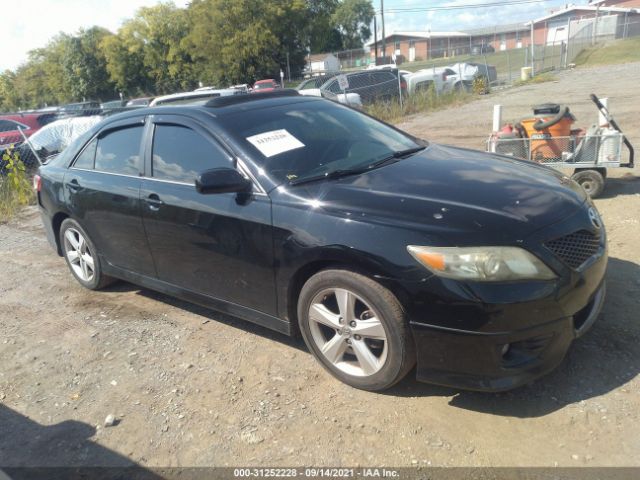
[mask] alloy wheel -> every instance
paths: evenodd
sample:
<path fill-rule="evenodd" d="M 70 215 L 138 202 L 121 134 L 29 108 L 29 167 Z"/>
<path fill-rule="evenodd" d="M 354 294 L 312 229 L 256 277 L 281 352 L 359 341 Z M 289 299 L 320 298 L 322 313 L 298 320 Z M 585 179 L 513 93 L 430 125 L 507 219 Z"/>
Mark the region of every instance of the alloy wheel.
<path fill-rule="evenodd" d="M 74 228 L 68 228 L 64 234 L 64 248 L 66 257 L 71 267 L 78 278 L 85 282 L 91 282 L 95 274 L 95 262 L 88 244 L 82 233 Z"/>
<path fill-rule="evenodd" d="M 375 374 L 385 365 L 388 352 L 387 334 L 379 316 L 369 304 L 350 290 L 339 288 L 325 289 L 316 295 L 310 305 L 308 314 L 311 336 L 322 355 L 335 367 L 346 374 L 363 377 Z"/>

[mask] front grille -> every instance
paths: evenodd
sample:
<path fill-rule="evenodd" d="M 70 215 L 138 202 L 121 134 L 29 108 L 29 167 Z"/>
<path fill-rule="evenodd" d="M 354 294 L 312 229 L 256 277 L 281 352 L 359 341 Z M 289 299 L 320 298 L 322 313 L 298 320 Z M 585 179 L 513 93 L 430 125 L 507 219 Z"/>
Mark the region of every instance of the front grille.
<path fill-rule="evenodd" d="M 600 245 L 600 236 L 585 230 L 581 230 L 547 242 L 544 245 L 563 261 L 572 268 L 576 269 L 581 266 L 584 262 L 597 253 Z"/>

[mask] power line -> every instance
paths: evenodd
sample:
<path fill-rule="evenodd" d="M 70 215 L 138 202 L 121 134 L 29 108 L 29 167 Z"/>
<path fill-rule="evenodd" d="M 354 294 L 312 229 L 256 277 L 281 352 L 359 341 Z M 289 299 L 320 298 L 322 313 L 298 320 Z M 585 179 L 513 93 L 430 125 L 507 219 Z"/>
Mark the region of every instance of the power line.
<path fill-rule="evenodd" d="M 551 0 L 509 0 L 507 1 L 501 1 L 485 3 L 468 4 L 425 7 L 405 7 L 387 8 L 383 11 L 386 13 L 413 13 L 418 12 L 443 11 L 465 9 L 484 8 L 516 5 L 538 3 L 544 3 Z M 381 14 L 380 9 L 375 14 Z"/>

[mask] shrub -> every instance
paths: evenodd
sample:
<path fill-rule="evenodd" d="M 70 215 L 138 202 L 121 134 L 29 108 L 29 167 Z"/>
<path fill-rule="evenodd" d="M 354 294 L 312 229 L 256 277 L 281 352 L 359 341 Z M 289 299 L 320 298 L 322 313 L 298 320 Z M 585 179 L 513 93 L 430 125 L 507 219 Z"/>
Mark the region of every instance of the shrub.
<path fill-rule="evenodd" d="M 18 152 L 14 152 L 11 146 L 5 150 L 2 156 L 3 163 L 5 163 L 2 169 L 3 174 L 0 178 L 0 222 L 5 222 L 13 216 L 21 206 L 25 206 L 34 202 L 34 195 L 29 177 L 28 177 L 25 166 L 20 157 Z"/>
<path fill-rule="evenodd" d="M 486 94 L 490 92 L 489 82 L 486 76 L 482 75 L 477 76 L 473 79 L 472 86 L 472 91 L 477 94 Z"/>

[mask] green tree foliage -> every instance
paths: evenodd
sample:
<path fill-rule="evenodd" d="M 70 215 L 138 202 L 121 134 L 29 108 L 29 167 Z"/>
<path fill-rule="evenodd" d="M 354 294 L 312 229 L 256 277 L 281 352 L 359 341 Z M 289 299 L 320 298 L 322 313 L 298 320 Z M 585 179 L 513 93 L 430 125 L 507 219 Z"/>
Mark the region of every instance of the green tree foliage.
<path fill-rule="evenodd" d="M 181 9 L 170 3 L 161 3 L 155 6 L 141 8 L 133 18 L 124 23 L 115 37 L 105 39 L 101 45 L 107 59 L 107 68 L 112 79 L 121 90 L 128 94 L 149 93 L 168 93 L 192 88 L 195 83 L 193 76 L 193 62 L 190 54 L 183 46 L 183 40 L 189 32 L 189 14 L 187 10 Z"/>
<path fill-rule="evenodd" d="M 336 9 L 332 16 L 333 22 L 338 28 L 342 35 L 343 47 L 349 49 L 361 48 L 365 40 L 371 36 L 371 31 L 370 26 L 375 12 L 370 0 L 343 0 Z"/>
<path fill-rule="evenodd" d="M 247 83 L 263 77 L 277 77 L 281 68 L 286 70 L 287 56 L 293 73 L 301 70 L 304 65 L 307 45 L 309 19 L 305 0 L 293 0 L 256 3 L 254 0 L 195 0 L 190 6 L 191 24 L 191 32 L 185 43 L 191 52 L 198 68 L 197 74 L 199 79 L 205 83 L 222 84 Z"/>
<path fill-rule="evenodd" d="M 333 14 L 340 3 L 338 0 L 307 0 L 307 4 L 308 14 L 311 19 L 308 31 L 310 53 L 320 53 L 338 51 L 343 49 L 343 43 L 342 36 L 336 24 L 334 23 Z"/>
<path fill-rule="evenodd" d="M 113 36 L 112 32 L 100 27 L 93 27 L 87 30 L 80 30 L 76 36 L 68 36 L 64 39 L 62 52 L 62 60 L 63 80 L 71 97 L 75 99 L 97 99 L 106 100 L 116 96 L 115 87 L 108 74 L 106 56 L 100 47 L 105 38 Z"/>
<path fill-rule="evenodd" d="M 129 97 L 141 96 L 154 91 L 152 80 L 143 67 L 144 62 L 143 45 L 130 30 L 131 25 L 127 23 L 114 35 L 106 37 L 102 40 L 100 47 L 105 56 L 107 70 L 118 91 Z"/>
<path fill-rule="evenodd" d="M 305 66 L 307 53 L 328 52 L 361 47 L 371 33 L 369 28 L 374 12 L 371 0 L 277 0 L 258 2 L 254 0 L 195 0 L 186 8 L 179 8 L 170 2 L 142 8 L 114 34 L 100 27 L 85 28 L 73 35 L 59 33 L 45 47 L 29 51 L 28 60 L 13 72 L 0 73 L 0 111 L 40 107 L 85 99 L 107 100 L 116 97 L 119 91 L 130 97 L 146 94 L 153 95 L 193 89 L 200 82 L 222 86 L 238 83 L 250 83 L 260 78 L 279 78 L 280 69 L 286 72 L 288 62 L 292 76 L 298 75 Z"/>
<path fill-rule="evenodd" d="M 9 70 L 0 73 L 0 107 L 3 107 L 8 110 L 17 110 L 19 107 L 19 99 L 17 91 L 15 89 L 15 73 Z"/>

